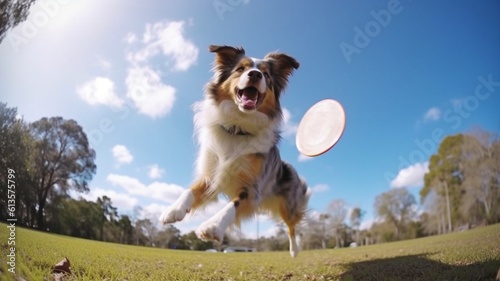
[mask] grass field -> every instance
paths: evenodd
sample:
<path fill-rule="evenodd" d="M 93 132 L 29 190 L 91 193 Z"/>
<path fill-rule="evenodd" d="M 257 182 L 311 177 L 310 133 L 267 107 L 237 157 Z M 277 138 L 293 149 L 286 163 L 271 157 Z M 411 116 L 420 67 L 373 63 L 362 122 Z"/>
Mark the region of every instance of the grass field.
<path fill-rule="evenodd" d="M 296 259 L 292 259 L 287 252 L 234 253 L 229 254 L 158 249 L 99 242 L 39 232 L 21 228 L 16 229 L 16 276 L 9 273 L 6 264 L 8 228 L 2 223 L 0 227 L 0 243 L 2 251 L 1 280 L 16 280 L 15 276 L 30 280 L 52 280 L 51 271 L 55 264 L 67 255 L 71 262 L 72 276 L 63 280 L 495 280 L 500 267 L 500 224 L 451 234 L 392 243 L 354 248 L 302 251 Z"/>

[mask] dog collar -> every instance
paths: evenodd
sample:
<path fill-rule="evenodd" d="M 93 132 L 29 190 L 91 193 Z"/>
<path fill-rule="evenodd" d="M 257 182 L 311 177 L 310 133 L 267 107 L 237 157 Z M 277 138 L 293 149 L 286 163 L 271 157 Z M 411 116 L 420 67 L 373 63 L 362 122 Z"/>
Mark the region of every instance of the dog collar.
<path fill-rule="evenodd" d="M 230 127 L 227 127 L 221 124 L 220 125 L 220 126 L 223 130 L 232 135 L 237 135 L 242 136 L 251 135 L 251 134 L 243 130 L 239 127 L 234 125 Z"/>

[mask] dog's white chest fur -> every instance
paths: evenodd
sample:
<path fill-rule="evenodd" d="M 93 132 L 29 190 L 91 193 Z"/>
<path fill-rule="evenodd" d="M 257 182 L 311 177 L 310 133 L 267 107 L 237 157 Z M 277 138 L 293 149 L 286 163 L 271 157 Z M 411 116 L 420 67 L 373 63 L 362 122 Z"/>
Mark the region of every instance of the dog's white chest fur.
<path fill-rule="evenodd" d="M 279 125 L 276 121 L 271 121 L 266 115 L 259 112 L 249 113 L 244 113 L 238 110 L 234 103 L 230 101 L 224 101 L 217 107 L 211 100 L 205 100 L 195 105 L 195 127 L 200 149 L 197 161 L 197 176 L 208 177 L 212 182 L 212 192 L 223 192 L 230 196 L 225 188 L 233 185 L 237 179 L 236 175 L 245 170 L 246 161 L 245 156 L 250 154 L 261 153 L 266 154 L 276 143 L 277 139 L 276 131 Z M 236 127 L 245 133 L 239 134 L 229 133 L 226 128 L 233 128 Z"/>

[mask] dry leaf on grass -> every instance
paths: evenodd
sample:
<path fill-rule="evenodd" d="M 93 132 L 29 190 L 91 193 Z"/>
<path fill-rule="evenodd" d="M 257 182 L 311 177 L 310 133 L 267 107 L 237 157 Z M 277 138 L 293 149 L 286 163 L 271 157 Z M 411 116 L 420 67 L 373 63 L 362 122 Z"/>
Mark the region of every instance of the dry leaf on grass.
<path fill-rule="evenodd" d="M 52 272 L 54 281 L 62 281 L 65 276 L 71 274 L 70 263 L 69 259 L 66 256 L 65 258 L 56 264 Z"/>

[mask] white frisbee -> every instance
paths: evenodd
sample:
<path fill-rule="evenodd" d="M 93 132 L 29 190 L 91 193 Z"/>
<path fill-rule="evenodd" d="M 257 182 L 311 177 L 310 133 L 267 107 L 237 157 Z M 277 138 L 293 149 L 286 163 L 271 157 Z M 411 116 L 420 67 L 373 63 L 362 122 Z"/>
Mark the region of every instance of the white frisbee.
<path fill-rule="evenodd" d="M 303 116 L 298 127 L 296 138 L 296 146 L 300 153 L 307 156 L 312 157 L 318 156 L 328 151 L 338 142 L 344 131 L 346 119 L 344 109 L 340 103 L 331 99 L 326 99 L 318 102 L 311 107 Z"/>

